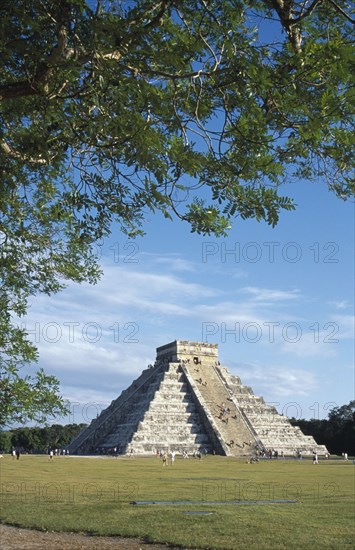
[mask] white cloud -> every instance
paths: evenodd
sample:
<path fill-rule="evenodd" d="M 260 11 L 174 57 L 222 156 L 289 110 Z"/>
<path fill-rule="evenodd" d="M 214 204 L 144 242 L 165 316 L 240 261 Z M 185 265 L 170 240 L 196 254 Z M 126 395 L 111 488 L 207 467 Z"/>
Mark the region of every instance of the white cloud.
<path fill-rule="evenodd" d="M 246 294 L 250 296 L 252 301 L 261 302 L 269 302 L 292 301 L 300 299 L 301 295 L 299 289 L 295 289 L 290 291 L 281 290 L 247 286 L 248 287 L 243 287 L 240 291 L 241 293 Z"/>
<path fill-rule="evenodd" d="M 284 338 L 283 340 L 282 349 L 286 353 L 300 357 L 334 357 L 339 355 L 342 345 L 343 340 L 354 339 L 354 317 L 350 315 L 332 315 L 328 321 L 320 323 L 316 322 L 310 324 L 306 327 L 300 327 L 299 338 L 297 341 L 293 342 L 288 341 Z"/>
<path fill-rule="evenodd" d="M 339 339 L 354 339 L 355 331 L 355 317 L 352 315 L 347 315 L 335 315 L 331 316 L 331 322 L 328 324 L 332 325 L 332 321 L 338 329 L 338 335 Z M 329 331 L 331 327 L 330 325 Z"/>
<path fill-rule="evenodd" d="M 351 307 L 351 303 L 346 300 L 340 300 L 342 301 L 333 300 L 335 301 L 331 301 L 327 302 L 328 304 L 329 305 L 336 308 L 337 309 L 347 309 Z"/>
<path fill-rule="evenodd" d="M 326 357 L 328 358 L 337 356 L 337 346 L 340 342 L 336 336 L 336 332 L 329 332 L 316 328 L 312 332 L 300 329 L 298 341 L 292 341 L 284 339 L 281 348 L 281 350 L 287 354 L 303 358 L 308 357 Z"/>
<path fill-rule="evenodd" d="M 279 365 L 266 365 L 250 364 L 246 365 L 242 364 L 235 367 L 243 383 L 251 384 L 253 388 L 258 388 L 261 396 L 268 398 L 278 396 L 279 398 L 295 396 L 305 396 L 309 395 L 317 389 L 319 383 L 314 373 L 304 369 L 292 368 L 283 364 Z"/>
<path fill-rule="evenodd" d="M 167 267 L 171 273 L 184 272 L 195 273 L 198 269 L 196 264 L 179 256 L 175 254 L 167 254 L 167 255 L 155 259 L 155 263 L 164 267 Z"/>

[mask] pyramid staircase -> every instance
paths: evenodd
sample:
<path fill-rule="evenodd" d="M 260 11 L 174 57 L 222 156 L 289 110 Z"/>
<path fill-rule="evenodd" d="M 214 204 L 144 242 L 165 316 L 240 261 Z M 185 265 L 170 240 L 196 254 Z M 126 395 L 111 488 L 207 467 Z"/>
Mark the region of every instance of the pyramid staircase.
<path fill-rule="evenodd" d="M 286 417 L 279 415 L 274 407 L 267 405 L 261 397 L 255 396 L 250 387 L 242 385 L 239 378 L 230 374 L 228 369 L 219 365 L 217 345 L 184 341 L 176 341 L 157 349 L 157 358 L 154 366 L 150 366 L 97 418 L 70 443 L 69 450 L 72 454 L 88 454 L 98 452 L 111 452 L 115 449 L 122 454 L 132 453 L 142 455 L 171 450 L 190 453 L 203 450 L 229 456 L 251 456 L 258 450 L 274 449 L 287 455 L 299 450 L 308 455 L 315 450 L 320 454 L 327 453 L 326 447 L 318 445 L 311 436 L 305 436 L 299 428 L 292 426 Z"/>
<path fill-rule="evenodd" d="M 184 364 L 183 370 L 192 390 L 204 411 L 209 422 L 217 436 L 226 455 L 237 456 L 250 455 L 254 453 L 257 443 L 254 435 L 236 403 L 231 400 L 229 391 L 223 383 L 216 367 L 212 364 L 208 369 L 198 368 L 189 364 Z"/>

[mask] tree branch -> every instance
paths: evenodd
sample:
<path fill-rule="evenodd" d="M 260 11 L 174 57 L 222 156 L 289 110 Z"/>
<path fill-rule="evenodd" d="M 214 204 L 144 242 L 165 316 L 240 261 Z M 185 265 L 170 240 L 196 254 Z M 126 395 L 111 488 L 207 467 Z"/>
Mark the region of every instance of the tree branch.
<path fill-rule="evenodd" d="M 328 0 L 331 5 L 338 11 L 349 21 L 353 24 L 355 24 L 355 20 L 350 17 L 337 3 L 332 0 Z"/>
<path fill-rule="evenodd" d="M 17 151 L 16 151 L 9 146 L 6 142 L 2 141 L 1 143 L 0 141 L 0 148 L 5 154 L 6 155 L 12 158 L 19 159 L 24 162 L 28 162 L 34 164 L 47 164 L 46 160 L 42 158 L 37 158 L 28 157 L 27 155 L 23 155 Z"/>

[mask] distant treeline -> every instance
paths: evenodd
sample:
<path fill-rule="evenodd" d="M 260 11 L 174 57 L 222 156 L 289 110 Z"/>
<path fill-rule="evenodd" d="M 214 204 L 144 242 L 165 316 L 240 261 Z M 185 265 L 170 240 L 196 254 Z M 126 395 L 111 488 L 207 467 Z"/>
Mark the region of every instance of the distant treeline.
<path fill-rule="evenodd" d="M 72 439 L 82 430 L 88 425 L 83 423 L 82 424 L 54 425 L 46 427 L 22 427 L 0 432 L 0 450 L 3 452 L 9 451 L 13 448 L 20 449 L 24 452 L 46 452 L 48 448 L 57 449 L 62 449 L 66 448 Z"/>
<path fill-rule="evenodd" d="M 299 426 L 304 434 L 313 436 L 318 444 L 324 444 L 330 453 L 340 455 L 343 453 L 348 453 L 348 455 L 355 456 L 355 399 L 348 404 L 340 407 L 333 408 L 330 412 L 327 419 L 318 420 L 316 419 L 309 420 L 290 418 L 292 425 Z"/>

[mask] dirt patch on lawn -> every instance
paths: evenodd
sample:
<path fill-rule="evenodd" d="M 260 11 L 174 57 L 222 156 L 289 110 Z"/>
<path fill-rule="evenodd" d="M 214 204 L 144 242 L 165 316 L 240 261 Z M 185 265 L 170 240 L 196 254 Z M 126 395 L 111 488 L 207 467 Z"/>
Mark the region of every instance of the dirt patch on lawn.
<path fill-rule="evenodd" d="M 162 545 L 147 543 L 141 539 L 117 537 L 99 537 L 73 533 L 68 533 L 44 532 L 5 525 L 0 525 L 0 542 L 1 550 L 19 549 L 24 550 L 36 549 L 57 550 L 87 550 L 85 549 L 105 550 L 183 550 L 182 547 L 177 547 L 166 545 Z"/>

